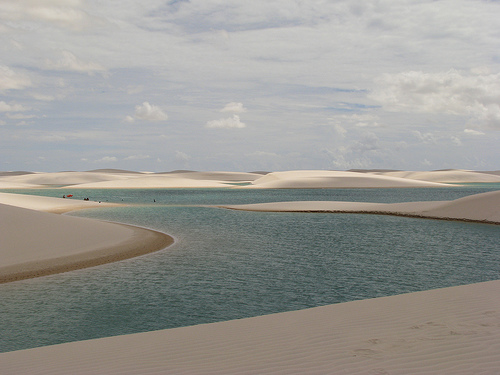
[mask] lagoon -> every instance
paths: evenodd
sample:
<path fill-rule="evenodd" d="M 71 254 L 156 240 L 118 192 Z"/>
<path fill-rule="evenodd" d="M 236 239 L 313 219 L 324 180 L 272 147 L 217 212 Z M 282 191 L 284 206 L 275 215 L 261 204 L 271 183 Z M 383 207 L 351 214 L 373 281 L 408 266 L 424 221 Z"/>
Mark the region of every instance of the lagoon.
<path fill-rule="evenodd" d="M 498 279 L 500 274 L 499 226 L 480 224 L 360 214 L 272 213 L 232 211 L 211 207 L 218 204 L 235 204 L 301 200 L 339 200 L 389 203 L 428 200 L 449 200 L 499 188 L 495 183 L 432 189 L 316 189 L 295 190 L 181 189 L 64 189 L 23 190 L 23 193 L 57 196 L 72 194 L 78 199 L 89 196 L 92 200 L 125 203 L 124 207 L 76 211 L 72 215 L 133 224 L 163 231 L 175 237 L 176 244 L 159 252 L 112 264 L 29 280 L 0 285 L 0 352 L 66 342 L 241 318 L 349 301 Z"/>

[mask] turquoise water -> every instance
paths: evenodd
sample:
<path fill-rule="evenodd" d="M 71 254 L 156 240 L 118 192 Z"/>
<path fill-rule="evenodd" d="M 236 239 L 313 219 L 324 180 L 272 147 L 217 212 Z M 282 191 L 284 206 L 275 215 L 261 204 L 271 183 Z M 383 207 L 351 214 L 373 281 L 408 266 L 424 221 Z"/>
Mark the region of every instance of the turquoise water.
<path fill-rule="evenodd" d="M 370 189 L 245 191 L 222 189 L 94 190 L 41 190 L 34 193 L 53 196 L 73 193 L 77 199 L 88 196 L 94 200 L 129 203 L 133 206 L 78 211 L 71 214 L 139 225 L 163 231 L 175 237 L 176 244 L 159 252 L 120 262 L 52 276 L 0 285 L 0 352 L 65 342 L 241 318 L 355 300 L 498 279 L 500 275 L 500 226 L 373 215 L 294 213 L 262 213 L 225 210 L 205 205 L 301 200 L 341 200 L 387 202 L 430 200 L 448 200 L 485 191 L 498 190 L 498 186 L 482 185 L 436 189 Z"/>

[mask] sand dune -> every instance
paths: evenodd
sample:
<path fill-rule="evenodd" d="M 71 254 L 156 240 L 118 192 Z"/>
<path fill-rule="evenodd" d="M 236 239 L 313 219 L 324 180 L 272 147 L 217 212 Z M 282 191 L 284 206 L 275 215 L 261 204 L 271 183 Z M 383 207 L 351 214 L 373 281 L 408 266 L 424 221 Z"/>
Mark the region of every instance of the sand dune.
<path fill-rule="evenodd" d="M 128 179 L 137 177 L 142 175 L 135 173 L 111 173 L 89 172 L 58 172 L 54 173 L 41 173 L 27 174 L 15 176 L 8 176 L 0 177 L 0 188 L 3 188 L 3 183 L 14 183 L 27 184 L 37 186 L 65 186 L 104 181 Z"/>
<path fill-rule="evenodd" d="M 375 174 L 389 176 L 425 181 L 445 183 L 500 183 L 500 176 L 494 172 L 489 173 L 487 172 L 480 172 L 465 170 L 442 170 L 438 171 L 399 171 L 375 172 Z"/>
<path fill-rule="evenodd" d="M 338 171 L 309 170 L 305 171 L 296 171 L 276 172 L 270 173 L 252 182 L 252 185 L 243 187 L 244 188 L 262 188 L 273 189 L 296 188 L 369 188 L 424 187 L 435 187 L 446 186 L 441 184 L 430 182 L 368 173 L 348 172 Z"/>
<path fill-rule="evenodd" d="M 0 175 L 0 189 L 5 189 L 55 187 L 90 188 L 213 188 L 230 187 L 237 183 L 247 182 L 248 183 L 261 177 L 261 174 L 236 172 L 207 172 L 181 171 L 166 173 L 146 173 L 115 170 L 95 170 L 97 171 L 19 174 L 7 173 Z"/>
<path fill-rule="evenodd" d="M 2 193 L 0 191 L 0 204 L 12 205 L 13 206 L 42 211 L 56 213 L 62 213 L 74 210 L 108 206 L 118 206 L 118 204 L 108 203 L 102 203 L 91 201 L 86 201 L 67 198 L 67 199 L 20 194 Z"/>
<path fill-rule="evenodd" d="M 0 177 L 0 189 L 55 187 L 92 188 L 219 188 L 224 187 L 247 188 L 267 188 L 271 189 L 286 188 L 365 188 L 416 187 L 439 187 L 443 183 L 483 183 L 487 182 L 500 183 L 500 175 L 494 172 L 480 172 L 460 170 L 426 171 L 422 172 L 408 171 L 370 170 L 341 171 L 309 170 L 274 172 L 263 175 L 259 172 L 252 173 L 236 172 L 217 172 L 177 171 L 160 173 L 136 172 L 109 169 L 83 172 L 31 173 L 1 172 Z M 246 182 L 249 186 L 234 186 Z"/>
<path fill-rule="evenodd" d="M 274 172 L 263 175 L 261 173 L 177 171 L 161 173 L 137 172 L 110 169 L 82 172 L 32 173 L 15 173 L 3 172 L 0 176 L 0 189 L 55 187 L 70 186 L 74 188 L 222 188 L 220 187 L 281 189 L 288 188 L 365 188 L 416 187 L 439 187 L 443 183 L 469 183 L 500 182 L 500 175 L 494 173 L 459 170 L 427 171 L 423 172 L 407 171 L 373 170 L 340 171 L 308 170 Z M 234 186 L 246 182 L 249 186 Z"/>
<path fill-rule="evenodd" d="M 64 199 L 0 193 L 0 237 L 1 241 L 0 254 L 0 282 L 5 282 L 63 272 L 80 268 L 84 268 L 137 256 L 164 248 L 172 243 L 173 239 L 165 234 L 142 228 L 81 218 L 64 216 L 40 211 L 63 212 L 78 208 L 98 206 L 98 203 L 85 201 L 75 201 Z M 37 211 L 23 207 L 35 208 Z"/>
<path fill-rule="evenodd" d="M 328 212 L 351 213 L 379 213 L 434 218 L 473 221 L 495 223 L 500 223 L 500 191 L 493 191 L 464 197 L 456 200 L 450 201 L 412 202 L 386 204 L 382 203 L 349 202 L 327 201 L 276 202 L 256 204 L 238 205 L 225 205 L 220 207 L 239 210 L 256 211 L 283 212 Z"/>
<path fill-rule="evenodd" d="M 0 366 L 4 375 L 30 374 L 240 374 L 393 374 L 497 374 L 500 367 L 500 302 L 498 295 L 500 280 L 483 283 L 339 304 L 239 320 L 71 343 L 0 354 Z"/>

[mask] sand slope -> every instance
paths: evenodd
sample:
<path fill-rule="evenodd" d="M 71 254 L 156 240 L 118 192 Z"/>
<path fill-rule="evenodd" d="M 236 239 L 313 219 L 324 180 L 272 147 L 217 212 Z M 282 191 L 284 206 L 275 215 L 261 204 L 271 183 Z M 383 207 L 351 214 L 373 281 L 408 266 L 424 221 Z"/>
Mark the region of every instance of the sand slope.
<path fill-rule="evenodd" d="M 3 375 L 32 374 L 244 374 L 406 374 L 497 374 L 500 367 L 500 315 L 500 280 L 484 283 L 339 304 L 298 311 L 225 322 L 71 343 L 0 354 L 0 366 Z"/>
<path fill-rule="evenodd" d="M 17 183 L 17 184 L 42 187 L 47 186 L 67 186 L 104 181 L 119 180 L 125 180 L 141 176 L 141 174 L 133 173 L 112 173 L 90 172 L 57 172 L 55 173 L 37 173 L 14 176 L 8 176 L 0 177 L 0 188 L 4 188 L 5 185 L 9 183 L 12 184 Z"/>
<path fill-rule="evenodd" d="M 328 212 L 351 213 L 379 213 L 434 218 L 473 221 L 495 223 L 500 223 L 500 191 L 493 191 L 469 196 L 450 201 L 413 202 L 385 204 L 381 203 L 350 202 L 322 201 L 280 202 L 240 205 L 225 205 L 220 207 L 239 210 L 256 211 L 289 212 Z"/>
<path fill-rule="evenodd" d="M 426 171 L 399 171 L 375 172 L 375 174 L 425 181 L 445 183 L 500 183 L 500 175 L 494 174 L 495 172 L 487 173 L 489 172 L 479 172 L 473 171 L 452 169 L 454 170 Z"/>
<path fill-rule="evenodd" d="M 96 170 L 98 171 L 78 172 L 34 173 L 17 174 L 13 173 L 3 173 L 0 177 L 0 189 L 59 187 L 86 188 L 213 188 L 230 187 L 237 183 L 250 182 L 263 176 L 261 174 L 236 172 L 208 172 L 180 171 L 168 173 L 154 173 L 113 170 Z"/>
<path fill-rule="evenodd" d="M 5 282 L 63 272 L 120 260 L 162 249 L 174 242 L 169 235 L 142 228 L 75 217 L 57 215 L 50 212 L 64 212 L 81 208 L 98 207 L 111 204 L 100 204 L 96 202 L 15 194 L 0 193 L 0 281 Z"/>
<path fill-rule="evenodd" d="M 316 170 L 309 170 L 305 171 L 296 171 L 276 172 L 270 173 L 252 182 L 252 185 L 243 187 L 244 188 L 261 188 L 274 189 L 297 188 L 375 188 L 434 187 L 447 186 L 441 184 L 397 177 L 366 173 Z"/>
<path fill-rule="evenodd" d="M 66 199 L 40 196 L 35 196 L 22 194 L 0 193 L 0 204 L 4 204 L 47 212 L 60 213 L 66 212 L 79 209 L 91 208 L 109 206 L 118 206 L 118 204 L 108 203 L 102 203 L 91 201 L 86 201 L 68 198 Z"/>

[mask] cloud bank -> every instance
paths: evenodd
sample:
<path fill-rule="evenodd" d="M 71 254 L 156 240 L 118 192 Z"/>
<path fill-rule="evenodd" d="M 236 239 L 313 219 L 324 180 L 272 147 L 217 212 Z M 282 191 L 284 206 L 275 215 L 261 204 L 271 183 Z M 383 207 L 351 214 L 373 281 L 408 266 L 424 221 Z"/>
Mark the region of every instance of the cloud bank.
<path fill-rule="evenodd" d="M 494 74 L 479 74 L 465 73 L 454 69 L 439 73 L 425 73 L 421 71 L 412 71 L 395 74 L 386 74 L 376 80 L 378 87 L 369 97 L 381 103 L 385 109 L 389 111 L 435 113 L 441 113 L 455 115 L 467 115 L 474 121 L 481 123 L 488 127 L 500 129 L 500 73 Z"/>

